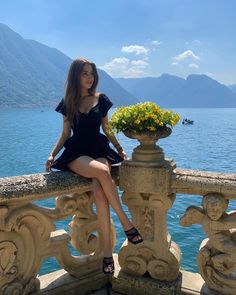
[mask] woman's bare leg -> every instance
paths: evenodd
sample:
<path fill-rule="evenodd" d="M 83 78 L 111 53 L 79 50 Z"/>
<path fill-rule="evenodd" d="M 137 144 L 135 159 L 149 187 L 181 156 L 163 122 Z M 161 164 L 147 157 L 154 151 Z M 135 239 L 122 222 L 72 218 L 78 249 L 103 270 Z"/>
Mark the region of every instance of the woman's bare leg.
<path fill-rule="evenodd" d="M 103 190 L 108 201 L 116 213 L 124 229 L 125 230 L 129 230 L 133 226 L 132 224 L 123 210 L 121 205 L 116 186 L 112 178 L 110 173 L 110 169 L 107 165 L 97 161 L 103 159 L 101 158 L 94 160 L 93 158 L 86 156 L 82 156 L 68 164 L 69 168 L 74 172 L 82 176 L 90 178 L 96 178 L 99 182 Z"/>
<path fill-rule="evenodd" d="M 110 229 L 111 225 L 110 220 L 110 215 L 109 204 L 107 200 L 104 192 L 101 186 L 98 181 L 94 178 L 93 181 L 93 189 L 96 206 L 96 210 L 99 223 L 102 236 L 102 240 L 104 256 L 109 258 L 112 254 L 111 236 Z"/>

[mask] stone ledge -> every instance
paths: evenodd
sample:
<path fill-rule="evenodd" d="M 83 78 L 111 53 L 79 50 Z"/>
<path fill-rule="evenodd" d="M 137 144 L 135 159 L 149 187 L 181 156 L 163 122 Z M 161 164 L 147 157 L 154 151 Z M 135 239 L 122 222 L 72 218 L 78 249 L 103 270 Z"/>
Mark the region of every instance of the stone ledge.
<path fill-rule="evenodd" d="M 105 276 L 101 271 L 92 273 L 92 274 L 78 278 L 73 277 L 64 270 L 60 270 L 38 277 L 40 284 L 40 290 L 36 292 L 32 293 L 32 295 L 57 295 L 61 294 L 66 295 L 77 295 L 98 294 L 106 294 L 106 288 L 109 284 L 109 277 Z M 96 293 L 101 291 L 104 290 L 104 293 Z"/>
<path fill-rule="evenodd" d="M 106 276 L 101 272 L 95 272 L 89 275 L 80 278 L 76 278 L 70 275 L 64 270 L 57 271 L 39 277 L 41 287 L 40 291 L 35 292 L 31 295 L 89 295 L 120 295 L 127 294 L 136 295 L 140 294 L 145 295 L 151 294 L 160 295 L 213 295 L 221 295 L 220 293 L 213 291 L 208 288 L 199 274 L 181 270 L 178 281 L 165 283 L 157 280 L 154 280 L 148 277 L 133 277 L 122 272 L 118 263 L 118 258 L 117 254 L 114 254 L 115 265 L 116 269 L 113 277 Z M 111 282 L 113 286 L 111 287 Z"/>
<path fill-rule="evenodd" d="M 221 294 L 209 289 L 202 278 L 199 273 L 192 273 L 187 271 L 181 270 L 179 276 L 177 280 L 173 282 L 164 282 L 153 279 L 149 277 L 134 277 L 123 272 L 122 272 L 118 263 L 118 258 L 117 254 L 114 254 L 115 266 L 116 268 L 115 273 L 112 279 L 112 289 L 114 293 L 110 294 L 116 294 L 145 295 L 182 295 L 221 295 Z"/>
<path fill-rule="evenodd" d="M 192 273 L 187 271 L 181 270 L 182 278 L 181 287 L 177 294 L 180 295 L 222 295 L 219 293 L 209 289 L 200 275 L 201 274 L 196 273 Z"/>

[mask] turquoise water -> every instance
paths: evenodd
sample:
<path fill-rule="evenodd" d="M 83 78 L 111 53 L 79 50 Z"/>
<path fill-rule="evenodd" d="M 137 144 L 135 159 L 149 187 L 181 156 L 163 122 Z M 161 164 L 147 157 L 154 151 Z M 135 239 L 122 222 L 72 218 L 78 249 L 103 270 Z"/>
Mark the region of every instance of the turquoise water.
<path fill-rule="evenodd" d="M 178 168 L 183 168 L 208 171 L 215 171 L 229 173 L 236 173 L 236 155 L 235 151 L 236 141 L 236 109 L 176 109 L 182 119 L 186 117 L 194 120 L 194 125 L 187 126 L 180 124 L 174 128 L 171 136 L 165 139 L 159 141 L 160 146 L 164 149 L 166 157 L 174 159 Z M 62 121 L 59 114 L 50 109 L 0 109 L 0 177 L 37 173 L 44 171 L 44 163 L 48 155 L 59 136 L 62 125 Z M 192 271 L 197 272 L 197 268 L 195 259 L 197 255 L 200 244 L 204 237 L 201 227 L 197 225 L 186 228 L 181 227 L 178 223 L 186 208 L 190 205 L 200 205 L 200 196 L 181 195 L 177 195 L 174 205 L 168 213 L 168 228 L 173 240 L 180 246 L 182 253 L 182 268 Z M 132 149 L 138 144 L 135 140 L 130 140 L 120 133 L 117 137 L 129 156 L 131 156 Z M 52 272 L 60 267 L 54 258 L 46 260 L 42 265 L 40 273 Z M 112 211 L 112 216 L 117 232 L 117 241 L 115 252 L 117 252 L 125 238 L 119 223 Z M 57 222 L 57 228 L 63 228 L 67 229 L 69 220 Z M 55 202 L 51 198 L 50 200 L 42 201 L 41 205 L 53 207 Z M 230 201 L 229 210 L 235 209 L 235 201 Z"/>

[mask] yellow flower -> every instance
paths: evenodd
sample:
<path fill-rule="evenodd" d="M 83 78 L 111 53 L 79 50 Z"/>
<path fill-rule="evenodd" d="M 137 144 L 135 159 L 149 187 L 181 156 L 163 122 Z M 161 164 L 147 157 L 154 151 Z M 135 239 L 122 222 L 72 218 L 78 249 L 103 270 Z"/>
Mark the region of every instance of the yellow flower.
<path fill-rule="evenodd" d="M 151 131 L 156 131 L 156 128 L 152 126 L 148 126 L 147 128 Z"/>
<path fill-rule="evenodd" d="M 112 129 L 116 132 L 127 130 L 135 130 L 139 132 L 152 131 L 156 131 L 158 127 L 169 126 L 171 127 L 177 124 L 180 118 L 178 114 L 168 110 L 163 110 L 153 102 L 146 101 L 146 102 L 128 106 L 124 107 L 120 107 L 116 109 L 111 118 L 111 125 Z"/>

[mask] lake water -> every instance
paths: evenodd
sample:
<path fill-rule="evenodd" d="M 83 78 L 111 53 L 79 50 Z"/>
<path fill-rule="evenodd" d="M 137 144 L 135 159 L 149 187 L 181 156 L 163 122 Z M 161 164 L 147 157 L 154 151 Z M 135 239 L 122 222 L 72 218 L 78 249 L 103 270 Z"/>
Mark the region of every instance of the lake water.
<path fill-rule="evenodd" d="M 178 168 L 182 168 L 198 170 L 223 172 L 228 173 L 236 173 L 236 155 L 235 151 L 236 143 L 236 109 L 176 109 L 182 118 L 186 117 L 194 120 L 194 125 L 185 126 L 180 123 L 174 128 L 171 136 L 165 139 L 160 140 L 159 144 L 163 149 L 167 158 L 173 158 Z M 44 164 L 61 131 L 62 124 L 62 120 L 60 115 L 51 109 L 0 109 L 0 177 L 37 173 L 44 171 Z M 168 213 L 168 229 L 174 241 L 180 246 L 182 253 L 182 268 L 190 271 L 197 272 L 196 258 L 200 244 L 205 236 L 200 226 L 197 225 L 186 228 L 179 226 L 179 219 L 183 214 L 189 205 L 200 205 L 201 199 L 199 196 L 184 195 L 177 195 L 175 203 Z M 134 140 L 129 139 L 118 133 L 117 137 L 129 156 L 131 156 L 132 150 L 138 143 Z M 125 238 L 120 225 L 113 211 L 112 216 L 117 232 L 117 241 L 115 252 L 119 252 L 118 251 Z M 54 258 L 44 261 L 41 268 L 41 274 L 53 271 L 60 268 L 55 259 Z M 68 220 L 57 222 L 57 228 L 68 228 Z M 53 199 L 41 202 L 41 205 L 53 207 Z M 229 210 L 235 210 L 235 201 L 230 201 Z"/>

